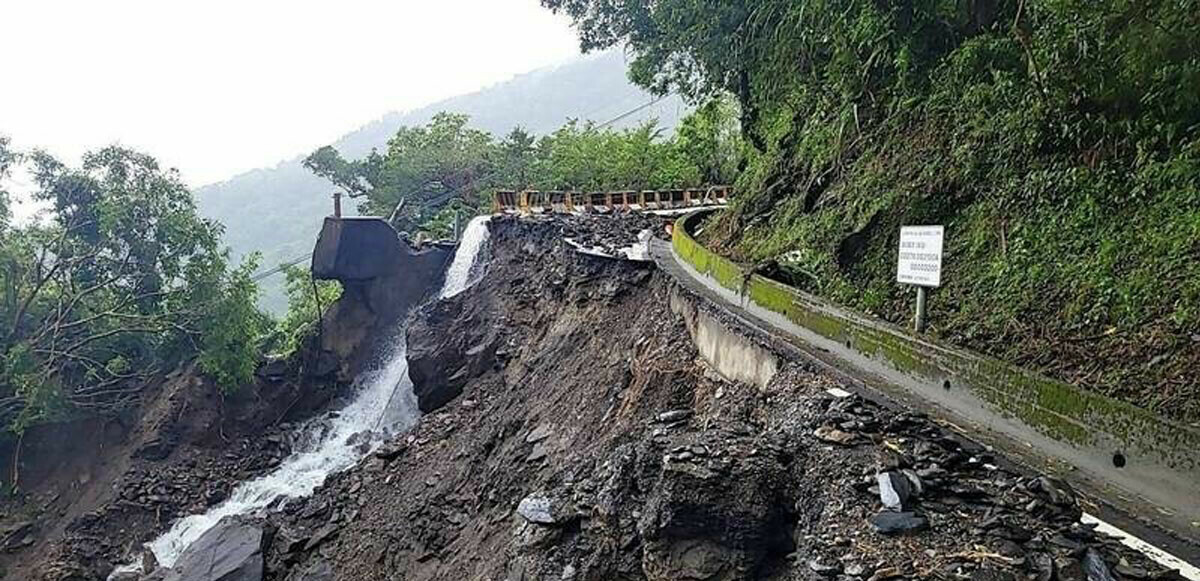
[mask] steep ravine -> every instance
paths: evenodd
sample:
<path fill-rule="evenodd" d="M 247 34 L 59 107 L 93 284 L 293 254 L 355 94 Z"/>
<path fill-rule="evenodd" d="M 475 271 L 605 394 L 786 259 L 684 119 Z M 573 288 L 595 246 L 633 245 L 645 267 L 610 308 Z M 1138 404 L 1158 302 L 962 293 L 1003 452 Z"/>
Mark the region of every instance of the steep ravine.
<path fill-rule="evenodd" d="M 409 371 L 422 409 L 428 412 L 411 432 L 387 443 L 356 467 L 333 476 L 309 498 L 271 516 L 264 526 L 265 578 L 283 581 L 342 579 L 669 580 L 942 578 L 1076 580 L 1171 578 L 1143 558 L 1077 524 L 1081 508 L 1065 483 L 1015 470 L 980 447 L 954 437 L 919 415 L 885 409 L 838 390 L 835 378 L 743 338 L 732 336 L 774 363 L 759 385 L 728 381 L 698 357 L 680 310 L 695 318 L 698 307 L 650 265 L 577 255 L 560 242 L 561 222 L 493 219 L 490 260 L 480 281 L 456 296 L 426 304 L 407 324 Z"/>

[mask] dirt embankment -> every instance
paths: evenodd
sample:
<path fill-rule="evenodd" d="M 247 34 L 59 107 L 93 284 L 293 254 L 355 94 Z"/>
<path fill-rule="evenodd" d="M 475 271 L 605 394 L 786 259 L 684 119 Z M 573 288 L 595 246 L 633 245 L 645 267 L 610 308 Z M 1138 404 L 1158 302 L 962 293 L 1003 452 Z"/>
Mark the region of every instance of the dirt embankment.
<path fill-rule="evenodd" d="M 668 306 L 676 289 L 650 266 L 577 255 L 558 242 L 554 222 L 522 223 L 499 219 L 492 224 L 492 259 L 482 280 L 467 292 L 421 309 L 408 329 L 410 364 L 426 415 L 412 432 L 393 441 L 352 470 L 334 476 L 314 496 L 270 517 L 265 533 L 266 578 L 281 580 L 374 579 L 637 580 L 838 579 L 878 581 L 891 578 L 1097 580 L 1170 577 L 1135 554 L 1077 524 L 1081 510 L 1069 488 L 1058 481 L 1013 471 L 979 447 L 952 437 L 922 416 L 884 409 L 858 398 L 830 395 L 833 378 L 779 354 L 779 369 L 763 387 L 729 382 L 699 359 L 683 322 Z"/>
<path fill-rule="evenodd" d="M 146 389 L 141 406 L 116 417 L 42 426 L 29 431 L 21 441 L 16 471 L 13 466 L 16 442 L 7 442 L 1 454 L 6 485 L 17 475 L 18 494 L 5 498 L 2 505 L 0 576 L 5 579 L 100 579 L 139 546 L 167 527 L 173 520 L 223 501 L 238 482 L 268 471 L 290 452 L 292 424 L 326 407 L 343 389 L 340 383 L 306 366 L 299 359 L 265 365 L 255 383 L 226 396 L 191 365 L 162 378 Z"/>

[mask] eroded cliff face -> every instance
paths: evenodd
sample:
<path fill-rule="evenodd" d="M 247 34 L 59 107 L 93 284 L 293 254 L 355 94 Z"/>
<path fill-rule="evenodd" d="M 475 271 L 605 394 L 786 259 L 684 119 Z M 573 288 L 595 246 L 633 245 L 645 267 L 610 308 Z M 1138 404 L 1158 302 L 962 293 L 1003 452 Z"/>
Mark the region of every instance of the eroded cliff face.
<path fill-rule="evenodd" d="M 1078 524 L 1080 510 L 1070 489 L 1056 480 L 1023 473 L 922 417 L 828 389 L 845 385 L 751 336 L 744 348 L 768 350 L 778 365 L 765 382 L 728 381 L 698 355 L 678 303 L 688 298 L 652 266 L 579 255 L 558 240 L 563 226 L 554 220 L 493 220 L 491 260 L 481 281 L 460 295 L 420 308 L 407 328 L 412 379 L 426 414 L 412 432 L 396 438 L 353 469 L 333 477 L 315 495 L 268 518 L 264 547 L 267 579 L 713 580 L 838 578 L 879 581 L 886 578 L 1083 579 L 1086 571 L 1129 577 L 1157 575 L 1156 567 Z"/>

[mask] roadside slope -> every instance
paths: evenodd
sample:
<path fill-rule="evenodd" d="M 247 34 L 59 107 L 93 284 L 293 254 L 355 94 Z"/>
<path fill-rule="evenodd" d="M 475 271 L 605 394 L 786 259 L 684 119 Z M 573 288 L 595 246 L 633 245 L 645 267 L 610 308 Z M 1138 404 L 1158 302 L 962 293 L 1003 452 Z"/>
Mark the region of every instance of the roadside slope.
<path fill-rule="evenodd" d="M 1069 488 L 1055 480 L 1019 473 L 979 446 L 958 440 L 919 415 L 883 409 L 859 398 L 830 395 L 835 379 L 730 331 L 678 293 L 663 274 L 639 264 L 576 255 L 557 240 L 557 228 L 549 221 L 493 220 L 492 259 L 479 283 L 452 299 L 429 304 L 409 326 L 410 367 L 442 368 L 447 381 L 413 381 L 427 414 L 413 431 L 387 445 L 361 466 L 336 476 L 311 498 L 271 517 L 266 579 L 811 579 L 840 573 L 851 579 L 982 575 L 990 579 L 1015 579 L 1025 574 L 1082 579 L 1084 565 L 1121 571 L 1122 578 L 1157 574 L 1155 567 L 1076 524 L 1081 512 Z M 688 327 L 707 316 L 704 331 L 773 363 L 772 370 L 749 383 L 728 381 L 698 358 Z M 881 510 L 880 488 L 886 478 L 885 497 L 906 511 Z M 904 527 L 926 528 L 909 534 L 893 534 Z"/>

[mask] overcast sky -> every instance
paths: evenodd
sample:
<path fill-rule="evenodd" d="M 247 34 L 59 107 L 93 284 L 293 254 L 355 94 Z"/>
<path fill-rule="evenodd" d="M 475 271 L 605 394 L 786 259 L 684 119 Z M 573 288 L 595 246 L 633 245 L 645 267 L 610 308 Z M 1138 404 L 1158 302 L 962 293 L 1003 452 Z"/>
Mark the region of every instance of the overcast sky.
<path fill-rule="evenodd" d="M 568 60 L 578 54 L 578 44 L 565 18 L 552 15 L 534 0 L 286 0 L 0 0 L 0 133 L 10 136 L 17 148 L 42 147 L 73 162 L 84 151 L 115 142 L 151 153 L 166 165 L 178 168 L 189 185 L 199 186 L 304 153 L 390 111 L 409 109 L 508 79 L 514 75 Z"/>

